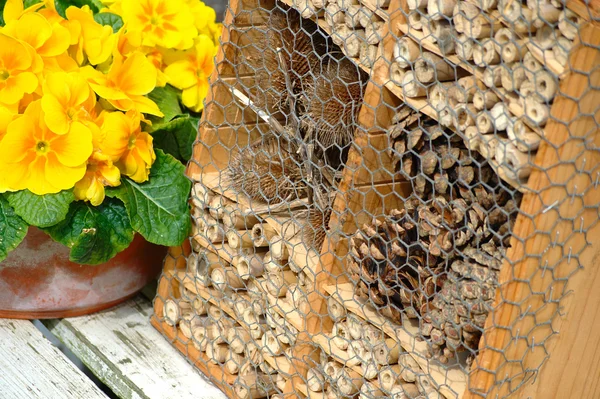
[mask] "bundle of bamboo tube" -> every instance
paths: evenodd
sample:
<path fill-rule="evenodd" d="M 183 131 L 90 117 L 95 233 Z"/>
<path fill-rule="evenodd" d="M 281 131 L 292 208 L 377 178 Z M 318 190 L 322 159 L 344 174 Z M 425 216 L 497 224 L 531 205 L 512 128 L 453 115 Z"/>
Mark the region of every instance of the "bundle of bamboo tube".
<path fill-rule="evenodd" d="M 320 394 L 328 398 L 351 397 L 367 398 L 380 397 L 404 397 L 413 398 L 422 397 L 433 398 L 442 397 L 411 355 L 403 351 L 399 343 L 385 336 L 379 328 L 346 311 L 340 301 L 331 296 L 328 300 L 328 310 L 335 323 L 330 336 L 329 355 L 323 351 L 320 362 L 309 369 L 306 380 L 308 391 L 316 396 Z"/>
<path fill-rule="evenodd" d="M 390 81 L 400 87 L 405 98 L 424 97 L 440 124 L 460 132 L 471 150 L 481 152 L 502 179 L 518 189 L 522 189 L 531 170 L 532 160 L 542 138 L 543 127 L 550 117 L 550 107 L 558 89 L 558 80 L 567 62 L 567 55 L 577 34 L 580 18 L 561 3 L 547 0 L 529 0 L 524 4 L 507 0 L 482 0 L 471 2 L 461 2 L 454 0 L 408 0 L 407 22 L 395 45 L 393 58 L 390 62 Z"/>
<path fill-rule="evenodd" d="M 235 376 L 234 390 L 238 398 L 252 399 L 268 397 L 278 391 L 282 390 L 286 381 L 282 374 L 268 362 L 264 358 L 263 354 L 267 353 L 275 357 L 282 355 L 282 344 L 275 339 L 275 334 L 269 330 L 262 337 L 257 339 L 253 334 L 249 326 L 238 323 L 218 307 L 196 298 L 192 304 L 184 299 L 196 296 L 181 285 L 181 298 L 177 301 L 168 298 L 164 305 L 164 312 L 167 323 L 178 328 L 180 340 L 186 340 L 205 356 L 207 362 L 221 367 L 229 375 Z"/>
<path fill-rule="evenodd" d="M 383 43 L 383 28 L 385 23 L 382 17 L 376 12 L 363 4 L 358 0 L 293 0 L 292 5 L 306 18 L 319 18 L 329 29 L 333 42 L 341 48 L 347 56 L 359 60 L 362 65 L 369 67 L 373 66 L 378 56 L 382 55 Z M 389 5 L 389 0 L 377 0 L 374 5 L 382 13 L 386 13 Z"/>
<path fill-rule="evenodd" d="M 166 299 L 163 311 L 167 323 L 178 328 L 181 338 L 206 355 L 207 362 L 217 365 L 229 374 L 236 377 L 234 387 L 236 397 L 249 398 L 271 397 L 282 389 L 289 375 L 288 370 L 277 370 L 275 366 L 289 362 L 289 354 L 296 341 L 301 320 L 291 316 L 292 309 L 301 317 L 309 312 L 306 270 L 295 265 L 291 258 L 295 251 L 292 240 L 304 237 L 297 220 L 279 221 L 279 230 L 265 220 L 269 217 L 268 211 L 245 211 L 243 206 L 208 188 L 199 181 L 193 185 L 192 199 L 194 222 L 194 233 L 191 253 L 187 258 L 186 274 L 181 278 L 179 299 Z"/>

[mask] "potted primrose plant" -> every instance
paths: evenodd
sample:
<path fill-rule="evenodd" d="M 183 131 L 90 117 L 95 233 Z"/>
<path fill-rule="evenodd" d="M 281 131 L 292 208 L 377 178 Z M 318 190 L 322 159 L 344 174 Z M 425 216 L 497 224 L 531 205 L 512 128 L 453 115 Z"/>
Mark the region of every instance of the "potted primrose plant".
<path fill-rule="evenodd" d="M 190 183 L 184 174 L 184 164 L 190 157 L 204 98 L 208 91 L 208 77 L 212 71 L 220 29 L 214 10 L 197 0 L 44 0 L 5 0 L 0 20 L 0 317 L 36 318 L 72 316 L 106 308 L 133 295 L 158 274 L 166 251 L 163 246 L 179 245 L 186 239 L 190 228 L 188 201 Z"/>

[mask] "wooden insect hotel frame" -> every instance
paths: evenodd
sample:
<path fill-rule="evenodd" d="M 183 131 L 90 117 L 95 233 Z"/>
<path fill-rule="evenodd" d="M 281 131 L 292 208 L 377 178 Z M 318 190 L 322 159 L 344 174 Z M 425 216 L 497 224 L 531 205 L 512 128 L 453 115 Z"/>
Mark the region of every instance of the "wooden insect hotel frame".
<path fill-rule="evenodd" d="M 211 86 L 187 175 L 195 183 L 190 202 L 195 223 L 189 242 L 168 252 L 154 305 L 153 325 L 230 397 L 328 398 L 332 397 L 457 398 L 600 398 L 600 263 L 600 185 L 600 2 L 573 0 L 230 0 Z M 224 176 L 241 152 L 275 129 L 284 134 L 293 120 L 282 111 L 265 116 L 256 92 L 267 92 L 275 74 L 259 75 L 251 58 L 264 46 L 274 10 L 311 22 L 309 35 L 324 34 L 327 50 L 357 66 L 364 85 L 341 165 L 332 175 L 325 213 L 319 213 L 324 236 L 306 245 L 306 232 L 296 224 L 295 206 L 314 206 L 312 198 L 286 198 L 275 205 L 257 201 L 239 190 L 240 182 L 253 176 L 250 169 L 227 180 Z M 326 165 L 317 163 L 302 179 L 312 181 L 314 173 L 325 175 Z M 282 84 L 295 93 L 298 86 L 287 78 Z M 273 180 L 281 193 L 286 181 Z M 278 158 L 272 168 L 289 165 Z M 258 152 L 253 163 L 270 154 Z M 295 102 L 303 93 L 286 96 Z"/>

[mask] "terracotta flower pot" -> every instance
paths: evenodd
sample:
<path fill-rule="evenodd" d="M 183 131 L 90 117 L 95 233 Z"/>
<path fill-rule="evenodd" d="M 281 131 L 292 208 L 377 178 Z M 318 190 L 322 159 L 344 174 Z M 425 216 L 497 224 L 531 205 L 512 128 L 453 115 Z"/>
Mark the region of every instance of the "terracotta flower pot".
<path fill-rule="evenodd" d="M 166 248 L 149 243 L 137 234 L 129 247 L 105 264 L 94 266 L 77 264 L 69 261 L 69 249 L 62 245 L 53 241 L 48 235 L 36 228 L 30 227 L 25 239 L 0 265 L 0 318 L 18 318 L 27 319 L 72 317 L 91 313 L 108 308 L 126 300 L 134 295 L 159 274 L 166 252 Z"/>

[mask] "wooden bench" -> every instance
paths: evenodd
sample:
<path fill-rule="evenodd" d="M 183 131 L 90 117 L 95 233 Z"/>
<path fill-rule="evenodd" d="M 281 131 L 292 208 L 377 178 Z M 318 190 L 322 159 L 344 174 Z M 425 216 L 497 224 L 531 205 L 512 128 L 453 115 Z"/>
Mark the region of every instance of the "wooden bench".
<path fill-rule="evenodd" d="M 114 393 L 113 397 L 155 399 L 226 399 L 225 395 L 208 381 L 150 325 L 149 319 L 152 312 L 152 303 L 142 294 L 115 308 L 89 316 L 43 321 L 44 325 Z M 0 398 L 21 399 L 40 398 L 57 399 L 67 398 L 86 399 L 109 398 L 104 392 L 40 332 L 31 321 L 0 319 Z"/>

